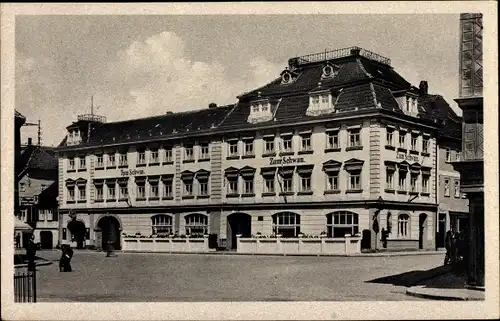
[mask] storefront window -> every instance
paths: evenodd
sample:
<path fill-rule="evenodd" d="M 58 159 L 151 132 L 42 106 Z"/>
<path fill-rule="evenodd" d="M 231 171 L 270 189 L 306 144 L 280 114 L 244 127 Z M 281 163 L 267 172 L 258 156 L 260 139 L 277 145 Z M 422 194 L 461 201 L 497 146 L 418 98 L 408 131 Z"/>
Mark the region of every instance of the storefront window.
<path fill-rule="evenodd" d="M 171 234 L 172 232 L 172 217 L 168 215 L 160 214 L 161 215 L 156 215 L 152 217 L 152 233 L 153 235 L 166 236 Z"/>
<path fill-rule="evenodd" d="M 358 214 L 346 211 L 341 211 L 339 212 L 335 212 L 327 215 L 327 233 L 328 237 L 343 238 L 347 234 L 354 235 L 358 233 L 359 229 L 358 218 Z"/>
<path fill-rule="evenodd" d="M 297 237 L 300 232 L 300 215 L 290 212 L 283 212 L 281 213 L 277 213 L 272 216 L 273 220 L 273 233 L 282 235 L 282 237 Z"/>
<path fill-rule="evenodd" d="M 208 233 L 208 219 L 206 215 L 200 214 L 190 214 L 185 217 L 186 225 L 186 233 L 187 235 L 196 236 L 203 236 L 203 235 Z"/>

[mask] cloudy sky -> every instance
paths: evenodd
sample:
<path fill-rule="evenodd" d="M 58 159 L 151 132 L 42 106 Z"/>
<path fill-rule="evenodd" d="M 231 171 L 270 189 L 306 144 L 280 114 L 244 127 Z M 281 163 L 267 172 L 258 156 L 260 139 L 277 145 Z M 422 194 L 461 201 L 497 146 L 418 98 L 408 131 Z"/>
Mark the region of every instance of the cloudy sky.
<path fill-rule="evenodd" d="M 238 95 L 278 77 L 291 57 L 357 45 L 390 58 L 395 69 L 410 82 L 417 86 L 421 80 L 428 80 L 430 92 L 440 94 L 459 112 L 453 100 L 458 94 L 458 73 L 459 15 L 455 14 L 413 15 L 283 15 L 135 16 L 16 16 L 16 108 L 31 122 L 42 121 L 42 144 L 57 145 L 65 135 L 65 128 L 80 114 L 90 112 L 90 101 L 93 94 L 96 113 L 107 117 L 108 121 L 114 121 L 163 114 L 167 111 L 179 111 L 204 108 L 212 101 L 220 105 L 235 102 Z M 23 143 L 31 136 L 36 142 L 36 128 L 24 128 Z"/>

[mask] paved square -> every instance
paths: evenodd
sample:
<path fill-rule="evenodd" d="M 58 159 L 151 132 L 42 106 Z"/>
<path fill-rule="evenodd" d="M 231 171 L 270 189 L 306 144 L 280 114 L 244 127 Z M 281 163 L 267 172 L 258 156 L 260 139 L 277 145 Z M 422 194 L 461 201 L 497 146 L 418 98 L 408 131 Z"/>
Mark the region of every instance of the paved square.
<path fill-rule="evenodd" d="M 125 302 L 170 301 L 313 301 L 392 300 L 419 300 L 405 294 L 405 287 L 391 284 L 371 283 L 366 282 L 371 280 L 411 271 L 432 269 L 442 264 L 443 259 L 442 255 L 429 255 L 386 257 L 306 257 L 215 255 L 136 254 L 120 253 L 115 257 L 107 258 L 104 253 L 84 251 L 76 251 L 72 263 L 74 273 L 59 273 L 58 266 L 59 251 L 42 251 L 37 255 L 55 261 L 52 265 L 38 267 L 38 301 Z"/>

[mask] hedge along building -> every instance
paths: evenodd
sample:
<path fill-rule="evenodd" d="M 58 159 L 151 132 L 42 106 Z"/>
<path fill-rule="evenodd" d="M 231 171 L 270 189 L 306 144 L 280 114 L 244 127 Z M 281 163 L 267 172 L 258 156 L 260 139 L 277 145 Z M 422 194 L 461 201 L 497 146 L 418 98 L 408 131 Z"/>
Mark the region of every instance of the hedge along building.
<path fill-rule="evenodd" d="M 83 115 L 67 128 L 69 133 L 59 147 L 60 190 L 63 237 L 69 240 L 67 226 L 72 219 L 80 222 L 87 228 L 86 243 L 100 246 L 110 239 L 119 248 L 121 234 L 217 234 L 218 246 L 236 248 L 236 235 L 249 236 L 253 234 L 295 236 L 300 233 L 316 235 L 325 232 L 332 236 L 362 233 L 364 248 L 382 247 L 378 241 L 382 227 L 390 231 L 388 249 L 435 248 L 437 201 L 437 153 L 436 136 L 444 129 L 434 109 L 450 106 L 419 104 L 428 95 L 403 79 L 390 65 L 390 60 L 358 47 L 343 49 L 289 59 L 289 65 L 277 79 L 262 87 L 240 95 L 237 104 L 219 107 L 212 103 L 207 109 L 111 123 L 94 115 Z"/>

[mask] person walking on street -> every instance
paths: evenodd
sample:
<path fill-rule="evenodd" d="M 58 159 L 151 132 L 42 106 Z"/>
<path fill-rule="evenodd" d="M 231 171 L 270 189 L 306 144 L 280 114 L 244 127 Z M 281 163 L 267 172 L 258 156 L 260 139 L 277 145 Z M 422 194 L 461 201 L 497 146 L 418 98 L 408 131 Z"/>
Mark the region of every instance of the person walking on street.
<path fill-rule="evenodd" d="M 33 234 L 30 238 L 26 248 L 26 254 L 28 261 L 28 271 L 35 271 L 35 261 L 36 249 L 37 251 L 36 245 L 34 241 L 34 236 Z"/>
<path fill-rule="evenodd" d="M 72 272 L 71 261 L 73 255 L 73 251 L 69 245 L 65 244 L 61 246 L 61 251 L 62 253 L 59 264 L 60 272 Z"/>
<path fill-rule="evenodd" d="M 458 235 L 454 228 L 452 229 L 451 246 L 451 263 L 453 264 L 457 264 L 458 260 Z"/>
<path fill-rule="evenodd" d="M 16 248 L 20 248 L 21 247 L 20 245 L 20 241 L 21 237 L 20 233 L 17 233 L 15 237 L 15 240 Z"/>
<path fill-rule="evenodd" d="M 451 230 L 449 230 L 446 232 L 445 243 L 446 252 L 444 264 L 446 265 L 451 263 L 452 251 L 452 234 Z"/>
<path fill-rule="evenodd" d="M 112 241 L 108 241 L 107 244 L 108 244 L 107 249 L 107 253 L 106 257 L 110 257 L 113 256 L 113 250 L 114 250 L 113 246 Z"/>

